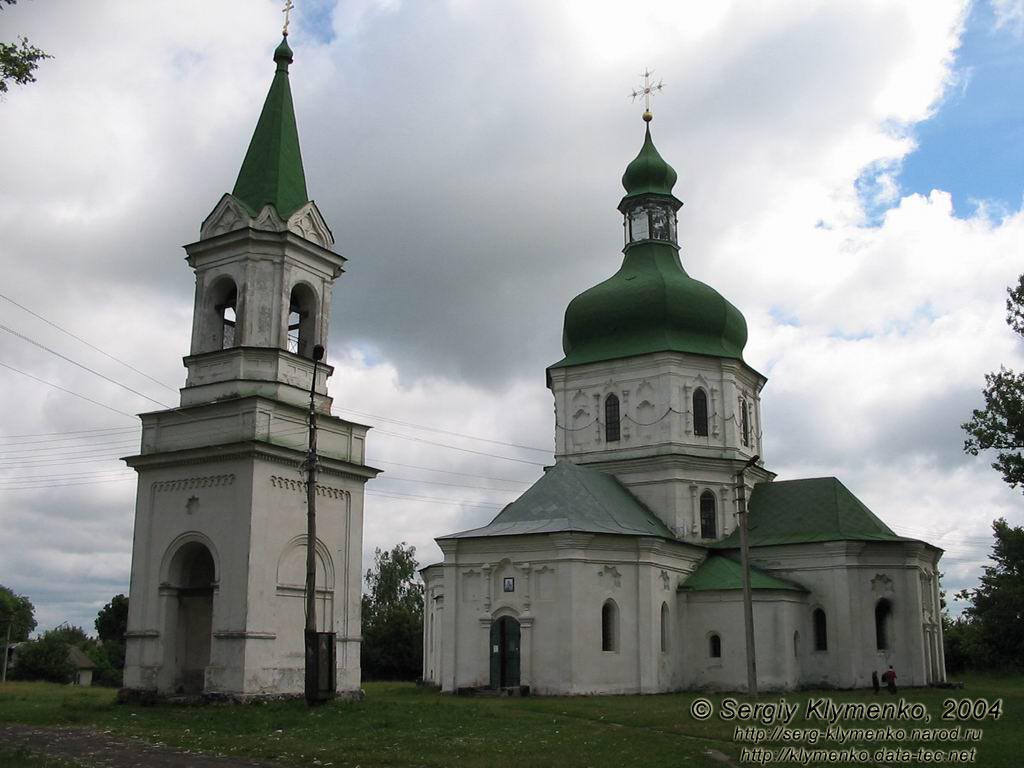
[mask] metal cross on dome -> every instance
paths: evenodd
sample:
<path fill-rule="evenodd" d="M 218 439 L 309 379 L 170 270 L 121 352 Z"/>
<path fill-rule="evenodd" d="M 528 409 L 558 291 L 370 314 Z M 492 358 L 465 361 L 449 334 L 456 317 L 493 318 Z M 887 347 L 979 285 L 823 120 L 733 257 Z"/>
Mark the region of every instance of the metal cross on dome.
<path fill-rule="evenodd" d="M 651 79 L 653 71 L 646 69 L 642 75 L 644 79 L 642 87 L 631 92 L 631 96 L 634 103 L 638 97 L 644 96 L 645 115 L 650 114 L 650 98 L 653 93 L 661 91 L 664 86 L 663 82 L 659 79 L 658 83 L 652 84 Z"/>
<path fill-rule="evenodd" d="M 288 28 L 290 21 L 290 11 L 294 9 L 294 6 L 292 0 L 285 0 L 285 6 L 282 12 L 285 14 L 285 19 L 283 29 L 283 35 L 286 36 L 288 35 Z"/>

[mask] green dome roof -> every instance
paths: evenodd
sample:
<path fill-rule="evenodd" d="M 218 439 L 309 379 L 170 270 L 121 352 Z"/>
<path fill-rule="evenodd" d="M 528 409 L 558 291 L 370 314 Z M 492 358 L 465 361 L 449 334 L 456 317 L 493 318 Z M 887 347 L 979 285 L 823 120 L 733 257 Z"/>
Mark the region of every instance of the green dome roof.
<path fill-rule="evenodd" d="M 683 268 L 674 242 L 651 238 L 628 243 L 621 268 L 615 275 L 574 298 L 566 310 L 563 333 L 564 358 L 551 367 L 556 368 L 665 351 L 741 359 L 747 339 L 747 327 L 743 315 L 713 288 L 690 277 Z M 671 193 L 678 175 L 661 157 L 654 146 L 648 125 L 642 149 L 626 170 L 622 181 L 627 193 L 618 207 L 628 218 L 635 206 L 655 196 L 676 210 L 681 204 Z"/>
<path fill-rule="evenodd" d="M 676 171 L 663 159 L 653 143 L 648 122 L 644 143 L 638 155 L 627 167 L 621 181 L 627 193 L 620 204 L 620 210 L 628 200 L 641 195 L 652 194 L 672 196 L 672 190 L 678 178 Z"/>
<path fill-rule="evenodd" d="M 551 367 L 562 367 L 664 351 L 670 351 L 740 359 L 747 340 L 747 326 L 742 314 L 713 288 L 686 275 L 674 246 L 660 242 L 649 241 L 630 245 L 621 268 L 614 276 L 582 293 L 571 301 L 566 311 L 563 334 L 564 359 Z"/>

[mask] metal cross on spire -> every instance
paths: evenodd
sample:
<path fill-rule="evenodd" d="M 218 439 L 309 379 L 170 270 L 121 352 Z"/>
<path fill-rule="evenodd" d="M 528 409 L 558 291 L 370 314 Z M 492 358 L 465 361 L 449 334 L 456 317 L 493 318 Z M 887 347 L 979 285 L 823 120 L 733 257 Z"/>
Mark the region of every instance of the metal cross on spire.
<path fill-rule="evenodd" d="M 650 106 L 650 101 L 651 95 L 655 92 L 659 92 L 663 89 L 664 85 L 660 78 L 657 83 L 652 83 L 651 78 L 653 71 L 645 69 L 643 75 L 643 83 L 642 87 L 631 92 L 631 96 L 634 103 L 638 97 L 643 97 L 645 106 L 644 117 L 644 121 L 650 121 L 651 117 Z"/>
<path fill-rule="evenodd" d="M 285 15 L 285 19 L 283 29 L 283 36 L 288 36 L 288 29 L 290 21 L 290 13 L 294 8 L 292 0 L 285 0 L 285 6 L 282 11 Z"/>

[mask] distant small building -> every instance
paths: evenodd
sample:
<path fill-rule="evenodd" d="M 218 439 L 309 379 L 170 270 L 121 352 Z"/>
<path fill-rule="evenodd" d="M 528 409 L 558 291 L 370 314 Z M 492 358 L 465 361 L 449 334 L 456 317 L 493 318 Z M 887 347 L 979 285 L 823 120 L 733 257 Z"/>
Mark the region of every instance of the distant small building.
<path fill-rule="evenodd" d="M 68 657 L 75 668 L 75 674 L 72 683 L 74 685 L 87 686 L 91 686 L 93 673 L 96 665 L 82 650 L 74 646 L 69 647 Z"/>

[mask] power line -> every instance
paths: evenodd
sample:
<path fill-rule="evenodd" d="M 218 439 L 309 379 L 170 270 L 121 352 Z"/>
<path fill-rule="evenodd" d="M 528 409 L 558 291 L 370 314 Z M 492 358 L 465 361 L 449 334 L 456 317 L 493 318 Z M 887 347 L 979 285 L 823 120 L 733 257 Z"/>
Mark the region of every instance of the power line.
<path fill-rule="evenodd" d="M 94 345 L 54 322 L 42 316 L 0 292 L 0 299 L 5 300 L 54 328 L 71 337 L 92 349 L 117 362 L 162 387 L 176 394 L 178 390 L 162 382 L 115 356 Z"/>
<path fill-rule="evenodd" d="M 382 464 L 445 474 L 457 476 L 461 476 L 501 482 L 520 484 L 525 483 L 526 481 L 503 478 L 499 478 L 474 474 L 408 464 L 376 458 L 367 459 L 372 464 Z"/>
<path fill-rule="evenodd" d="M 135 389 L 113 379 L 66 356 L 27 336 L 4 325 L 0 324 L 0 329 L 25 341 L 88 372 L 128 391 L 165 408 L 171 407 Z"/>
<path fill-rule="evenodd" d="M 36 433 L 17 435 L 0 435 L 0 440 L 4 440 L 16 438 L 48 437 L 62 435 L 81 435 L 84 437 L 89 437 L 84 433 L 96 433 L 120 431 L 131 431 L 139 428 L 138 425 L 134 427 L 118 427 L 83 430 L 43 433 Z M 69 437 L 65 439 L 78 439 L 78 438 Z M 32 441 L 35 442 L 48 442 L 45 440 L 41 441 Z M 54 437 L 54 440 L 60 439 L 64 439 Z"/>
<path fill-rule="evenodd" d="M 348 408 L 337 407 L 332 410 L 338 410 L 378 420 L 414 428 L 494 444 L 507 446 L 526 450 L 530 450 L 548 454 L 553 453 L 550 449 L 518 444 L 471 435 L 413 423 L 396 419 L 363 412 Z"/>
<path fill-rule="evenodd" d="M 545 462 L 538 462 L 495 454 L 474 450 L 428 440 L 427 439 L 390 432 L 385 430 L 377 429 L 376 432 L 383 435 L 391 436 L 423 443 L 434 446 L 446 448 L 476 455 L 484 456 L 537 466 L 546 466 Z"/>
<path fill-rule="evenodd" d="M 16 372 L 45 385 L 49 386 L 81 399 L 92 403 L 108 410 L 130 418 L 134 420 L 138 417 L 107 405 L 48 381 L 42 379 L 0 361 L 0 366 Z"/>

